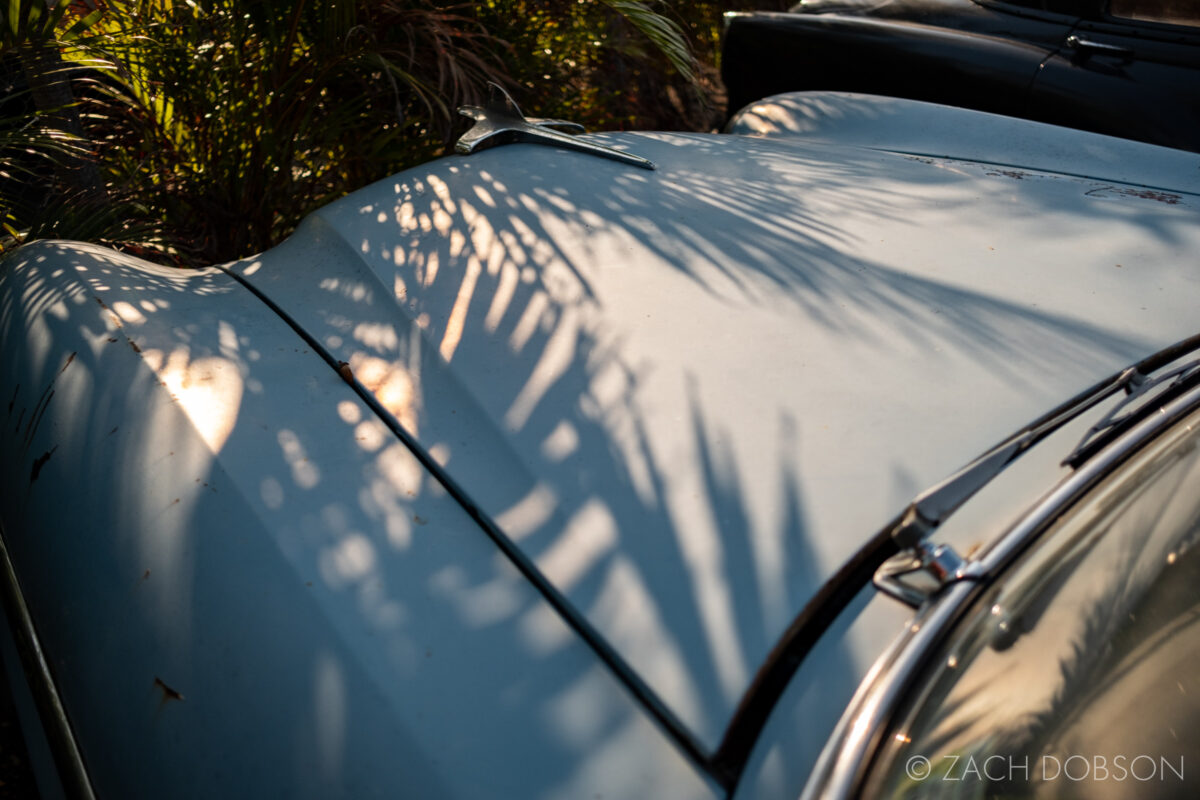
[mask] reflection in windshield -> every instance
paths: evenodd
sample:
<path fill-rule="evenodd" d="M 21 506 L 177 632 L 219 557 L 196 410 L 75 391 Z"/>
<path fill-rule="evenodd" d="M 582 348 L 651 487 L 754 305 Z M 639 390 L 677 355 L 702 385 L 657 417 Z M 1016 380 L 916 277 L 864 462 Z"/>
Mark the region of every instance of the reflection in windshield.
<path fill-rule="evenodd" d="M 1067 514 L 1003 584 L 986 593 L 938 659 L 933 679 L 920 690 L 918 703 L 888 741 L 882 765 L 864 796 L 903 797 L 1195 798 L 1200 762 L 1188 763 L 1200 738 L 1200 535 L 1200 432 L 1192 429 L 1200 416 L 1195 414 L 1113 476 Z"/>

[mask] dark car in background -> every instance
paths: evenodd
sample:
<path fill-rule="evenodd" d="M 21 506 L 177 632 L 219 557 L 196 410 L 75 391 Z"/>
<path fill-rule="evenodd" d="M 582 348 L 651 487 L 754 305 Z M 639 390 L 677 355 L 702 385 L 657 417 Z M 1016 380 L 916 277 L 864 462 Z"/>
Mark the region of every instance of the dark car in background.
<path fill-rule="evenodd" d="M 835 90 L 909 98 L 998 113 L 1200 152 L 1200 3 L 1190 0 L 879 0 L 805 0 L 786 12 L 727 13 L 722 65 L 731 116 L 742 107 L 768 95 L 799 90 Z"/>

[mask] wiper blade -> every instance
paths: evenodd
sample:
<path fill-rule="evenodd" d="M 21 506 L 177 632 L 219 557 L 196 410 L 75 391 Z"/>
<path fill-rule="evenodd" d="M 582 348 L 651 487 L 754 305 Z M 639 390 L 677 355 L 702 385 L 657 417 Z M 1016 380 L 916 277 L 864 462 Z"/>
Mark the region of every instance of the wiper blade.
<path fill-rule="evenodd" d="M 1127 397 L 1093 426 L 1062 463 L 1076 469 L 1124 426 L 1144 414 L 1150 406 L 1140 400 L 1162 397 L 1200 377 L 1200 358 L 1195 358 L 1162 374 L 1156 372 L 1200 348 L 1200 334 L 1170 346 L 1090 387 L 1004 440 L 945 480 L 918 495 L 888 533 L 900 552 L 877 572 L 875 585 L 913 606 L 929 592 L 915 592 L 899 580 L 901 576 L 921 571 L 930 573 L 941 583 L 970 576 L 970 565 L 944 548 L 932 548 L 925 544 L 930 535 L 960 507 L 1031 447 L 1098 404 L 1120 391 L 1126 391 Z"/>
<path fill-rule="evenodd" d="M 1200 375 L 1200 358 L 1195 358 L 1160 374 L 1149 376 L 1139 372 L 1125 385 L 1126 397 L 1088 430 L 1070 454 L 1063 460 L 1062 465 L 1074 468 L 1087 459 L 1098 447 L 1105 440 L 1127 423 L 1139 417 L 1148 408 L 1144 400 L 1152 396 L 1157 397 L 1188 385 Z"/>

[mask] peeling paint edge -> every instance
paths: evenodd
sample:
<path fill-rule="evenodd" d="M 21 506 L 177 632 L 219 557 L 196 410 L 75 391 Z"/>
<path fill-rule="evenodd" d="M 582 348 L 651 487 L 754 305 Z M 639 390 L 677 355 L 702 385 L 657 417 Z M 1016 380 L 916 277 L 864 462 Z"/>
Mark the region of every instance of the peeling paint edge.
<path fill-rule="evenodd" d="M 1078 179 L 1100 184 L 1111 185 L 1114 190 L 1128 188 L 1177 195 L 1181 198 L 1200 198 L 1200 191 L 1194 188 L 1181 189 L 1177 187 L 1142 184 L 1129 180 L 1102 176 L 1082 171 L 1062 171 L 1046 165 L 1033 166 L 1009 161 L 997 161 L 944 153 L 931 153 L 880 146 L 875 147 L 863 146 L 863 149 L 899 156 L 924 163 L 951 162 L 969 165 L 995 171 L 1022 171 L 1025 177 L 1034 178 L 1063 178 Z"/>

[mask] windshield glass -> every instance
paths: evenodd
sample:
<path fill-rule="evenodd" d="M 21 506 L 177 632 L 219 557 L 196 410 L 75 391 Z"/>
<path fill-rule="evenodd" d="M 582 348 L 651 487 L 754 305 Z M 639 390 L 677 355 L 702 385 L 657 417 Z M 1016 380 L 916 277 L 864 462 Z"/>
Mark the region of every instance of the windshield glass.
<path fill-rule="evenodd" d="M 1194 798 L 1200 782 L 1200 588 L 1200 414 L 1194 414 L 1109 477 L 1069 511 L 1016 566 L 969 611 L 915 694 L 916 700 L 891 732 L 863 795 L 868 797 L 1077 798 Z"/>

